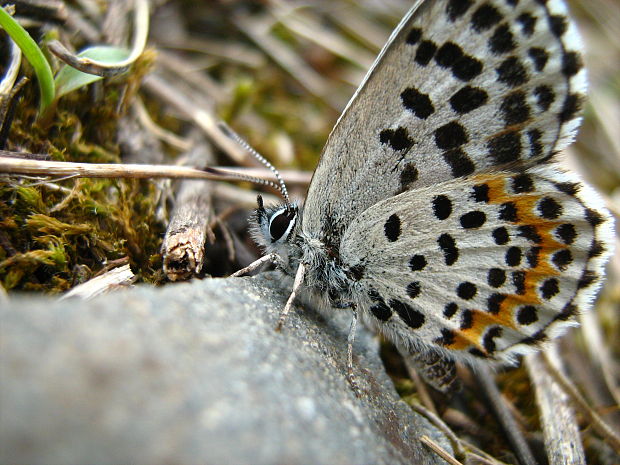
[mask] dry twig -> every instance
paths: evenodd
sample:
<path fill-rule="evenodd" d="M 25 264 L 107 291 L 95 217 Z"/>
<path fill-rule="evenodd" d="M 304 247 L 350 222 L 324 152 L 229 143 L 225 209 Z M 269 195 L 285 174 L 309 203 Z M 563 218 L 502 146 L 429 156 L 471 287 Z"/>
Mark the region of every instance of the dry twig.
<path fill-rule="evenodd" d="M 164 272 L 171 281 L 187 279 L 194 275 L 199 274 L 203 266 L 205 241 L 208 237 L 210 242 L 214 242 L 215 238 L 209 224 L 213 215 L 212 198 L 212 184 L 186 180 L 180 184 L 175 201 L 175 207 L 170 220 L 162 246 L 164 266 Z M 201 144 L 194 149 L 187 159 L 190 164 L 202 164 L 211 161 L 212 157 L 208 146 Z"/>
<path fill-rule="evenodd" d="M 619 455 L 620 453 L 620 436 L 602 420 L 602 418 L 592 409 L 574 386 L 562 372 L 554 366 L 554 364 L 549 358 L 547 354 L 542 353 L 541 356 L 546 368 L 549 373 L 571 399 L 578 410 L 588 421 L 594 430 L 600 434 Z"/>
<path fill-rule="evenodd" d="M 60 300 L 75 297 L 86 299 L 90 299 L 102 294 L 121 288 L 128 287 L 135 281 L 136 277 L 131 270 L 129 265 L 128 264 L 112 269 L 105 273 L 81 284 L 76 286 L 66 293 L 61 296 Z"/>
<path fill-rule="evenodd" d="M 549 346 L 547 355 L 535 354 L 528 355 L 525 362 L 531 380 L 535 388 L 536 399 L 540 410 L 540 416 L 548 460 L 550 465 L 580 465 L 585 464 L 585 456 L 575 416 L 566 395 L 549 374 L 541 357 L 549 357 L 552 353 L 554 365 L 559 365 L 561 362 L 557 353 L 557 345 Z"/>

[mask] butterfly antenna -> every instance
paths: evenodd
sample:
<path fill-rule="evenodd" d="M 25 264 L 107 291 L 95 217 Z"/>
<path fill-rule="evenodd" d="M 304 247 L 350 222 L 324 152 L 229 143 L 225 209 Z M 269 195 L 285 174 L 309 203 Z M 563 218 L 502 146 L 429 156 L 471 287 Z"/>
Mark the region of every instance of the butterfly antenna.
<path fill-rule="evenodd" d="M 265 158 L 253 148 L 231 128 L 223 122 L 218 122 L 218 125 L 226 135 L 237 143 L 271 171 L 277 179 L 278 184 L 271 181 L 266 180 L 249 176 L 240 175 L 239 177 L 245 180 L 276 188 L 282 195 L 287 205 L 290 205 L 290 201 L 285 183 L 277 169 Z"/>

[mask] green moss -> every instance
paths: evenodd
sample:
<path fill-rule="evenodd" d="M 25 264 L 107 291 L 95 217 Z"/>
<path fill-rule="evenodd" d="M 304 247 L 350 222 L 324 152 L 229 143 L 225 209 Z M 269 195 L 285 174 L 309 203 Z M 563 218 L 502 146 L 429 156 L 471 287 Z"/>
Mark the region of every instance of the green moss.
<path fill-rule="evenodd" d="M 64 291 L 103 269 L 109 261 L 127 257 L 135 271 L 151 283 L 161 282 L 161 274 L 149 262 L 150 256 L 158 253 L 165 227 L 155 219 L 157 188 L 156 183 L 146 180 L 88 179 L 47 180 L 43 183 L 29 178 L 14 177 L 0 181 L 0 281 L 5 289 L 57 293 Z M 133 77 L 127 76 L 101 85 L 101 100 L 94 103 L 88 88 L 73 92 L 61 99 L 51 123 L 45 129 L 35 123 L 36 107 L 35 89 L 30 83 L 17 107 L 9 135 L 9 149 L 49 154 L 53 160 L 96 163 L 118 163 L 122 161 L 116 138 L 120 116 L 119 97 L 125 95 Z"/>

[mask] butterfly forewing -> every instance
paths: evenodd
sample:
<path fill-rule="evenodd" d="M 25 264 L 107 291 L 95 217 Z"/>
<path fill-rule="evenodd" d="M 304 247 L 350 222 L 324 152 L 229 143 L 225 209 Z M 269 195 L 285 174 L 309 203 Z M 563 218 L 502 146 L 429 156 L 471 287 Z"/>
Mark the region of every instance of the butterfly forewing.
<path fill-rule="evenodd" d="M 578 113 L 585 90 L 585 72 L 579 52 L 579 39 L 561 1 L 534 2 L 514 1 L 433 0 L 424 2 L 409 13 L 394 33 L 330 135 L 308 193 L 303 221 L 303 231 L 335 246 L 351 220 L 373 204 L 402 192 L 504 166 L 545 159 L 569 142 L 578 123 Z"/>
<path fill-rule="evenodd" d="M 612 239 L 611 224 L 594 192 L 551 164 L 519 173 L 500 172 L 478 175 L 404 193 L 376 204 L 357 217 L 348 228 L 341 245 L 341 258 L 344 264 L 358 269 L 359 300 L 368 302 L 361 307 L 370 309 L 367 316 L 379 329 L 410 349 L 419 341 L 432 342 L 436 347 L 450 352 L 453 356 L 480 357 L 506 361 L 540 343 L 570 324 L 582 304 L 588 304 L 601 278 L 607 243 Z"/>

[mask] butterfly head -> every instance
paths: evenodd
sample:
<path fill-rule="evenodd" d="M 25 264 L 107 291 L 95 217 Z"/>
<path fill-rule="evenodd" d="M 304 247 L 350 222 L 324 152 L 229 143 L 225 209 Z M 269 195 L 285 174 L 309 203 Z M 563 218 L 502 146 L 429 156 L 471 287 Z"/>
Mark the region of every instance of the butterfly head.
<path fill-rule="evenodd" d="M 300 211 L 298 206 L 295 202 L 291 203 L 286 203 L 268 207 L 264 207 L 262 196 L 258 195 L 257 199 L 258 207 L 254 215 L 253 222 L 254 226 L 253 235 L 256 241 L 268 252 L 276 252 L 279 247 L 288 244 L 294 236 L 296 230 L 300 219 Z"/>

